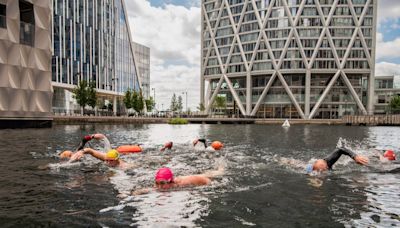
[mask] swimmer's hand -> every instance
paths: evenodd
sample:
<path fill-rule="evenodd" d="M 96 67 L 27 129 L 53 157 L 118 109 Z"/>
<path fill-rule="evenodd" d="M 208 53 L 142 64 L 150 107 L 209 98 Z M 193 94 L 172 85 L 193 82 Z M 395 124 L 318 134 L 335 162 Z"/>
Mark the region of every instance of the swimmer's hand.
<path fill-rule="evenodd" d="M 84 150 L 81 150 L 72 155 L 69 161 L 70 162 L 74 162 L 80 160 L 84 155 Z"/>
<path fill-rule="evenodd" d="M 151 190 L 152 189 L 146 188 L 144 189 L 140 189 L 132 191 L 131 190 L 131 195 L 135 196 L 138 195 L 148 194 Z"/>
<path fill-rule="evenodd" d="M 359 164 L 362 165 L 367 165 L 369 161 L 367 157 L 361 155 L 357 155 L 354 157 L 354 161 Z"/>

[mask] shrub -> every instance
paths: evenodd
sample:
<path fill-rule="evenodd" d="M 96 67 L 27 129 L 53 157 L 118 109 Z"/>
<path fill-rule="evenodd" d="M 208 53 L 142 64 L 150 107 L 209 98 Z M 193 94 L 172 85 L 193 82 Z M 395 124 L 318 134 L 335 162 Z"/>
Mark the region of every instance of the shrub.
<path fill-rule="evenodd" d="M 177 118 L 174 118 L 170 119 L 168 123 L 171 124 L 188 124 L 188 120 L 187 119 Z"/>

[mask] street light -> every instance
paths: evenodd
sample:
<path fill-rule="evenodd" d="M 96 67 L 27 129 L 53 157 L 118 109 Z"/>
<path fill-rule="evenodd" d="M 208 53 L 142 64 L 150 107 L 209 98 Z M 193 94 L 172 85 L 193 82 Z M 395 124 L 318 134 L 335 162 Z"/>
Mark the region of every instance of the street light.
<path fill-rule="evenodd" d="M 187 99 L 187 91 L 183 92 L 182 93 L 182 94 L 186 94 L 186 112 L 188 112 Z"/>
<path fill-rule="evenodd" d="M 151 88 L 151 89 L 154 93 L 153 99 L 154 103 L 154 109 L 156 107 L 155 104 L 156 106 L 155 93 L 155 88 Z"/>

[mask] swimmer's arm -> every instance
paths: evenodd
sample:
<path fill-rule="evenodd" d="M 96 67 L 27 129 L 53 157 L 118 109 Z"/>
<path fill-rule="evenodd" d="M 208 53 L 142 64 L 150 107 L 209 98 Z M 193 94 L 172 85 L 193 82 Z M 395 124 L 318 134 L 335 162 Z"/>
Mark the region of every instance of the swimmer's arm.
<path fill-rule="evenodd" d="M 225 170 L 223 166 L 219 166 L 217 170 L 211 170 L 207 171 L 202 174 L 200 174 L 200 176 L 204 176 L 204 177 L 212 179 L 213 178 L 224 175 L 224 170 Z"/>
<path fill-rule="evenodd" d="M 379 150 L 375 149 L 374 151 L 375 153 L 378 157 L 380 161 L 380 162 L 385 163 L 389 162 L 388 161 L 388 159 L 383 156 Z"/>
<path fill-rule="evenodd" d="M 136 196 L 138 195 L 142 195 L 150 193 L 153 189 L 151 188 L 143 188 L 145 189 L 140 189 L 132 191 L 131 190 L 131 195 Z"/>
<path fill-rule="evenodd" d="M 90 148 L 85 148 L 83 151 L 84 154 L 89 154 L 94 157 L 98 159 L 103 161 L 106 160 L 105 154 L 103 153 Z"/>
<path fill-rule="evenodd" d="M 327 163 L 329 168 L 333 168 L 332 167 L 342 155 L 346 155 L 350 157 L 359 164 L 364 165 L 368 164 L 368 160 L 366 157 L 359 155 L 358 155 L 352 151 L 346 148 L 337 148 L 337 149 L 325 158 L 324 159 Z"/>

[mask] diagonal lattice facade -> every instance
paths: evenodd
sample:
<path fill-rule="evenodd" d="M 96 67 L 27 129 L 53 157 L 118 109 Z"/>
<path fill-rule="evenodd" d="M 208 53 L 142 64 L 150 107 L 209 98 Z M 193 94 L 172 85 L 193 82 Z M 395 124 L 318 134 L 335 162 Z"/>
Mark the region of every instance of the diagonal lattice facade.
<path fill-rule="evenodd" d="M 338 118 L 346 114 L 373 114 L 373 98 L 375 58 L 375 43 L 377 4 L 376 0 L 202 0 L 202 58 L 201 81 L 201 100 L 209 114 L 217 95 L 226 97 L 228 112 L 232 113 L 236 110 L 240 115 L 267 118 L 300 118 L 304 119 L 321 118 Z M 363 91 L 362 80 L 368 82 L 367 90 Z"/>

